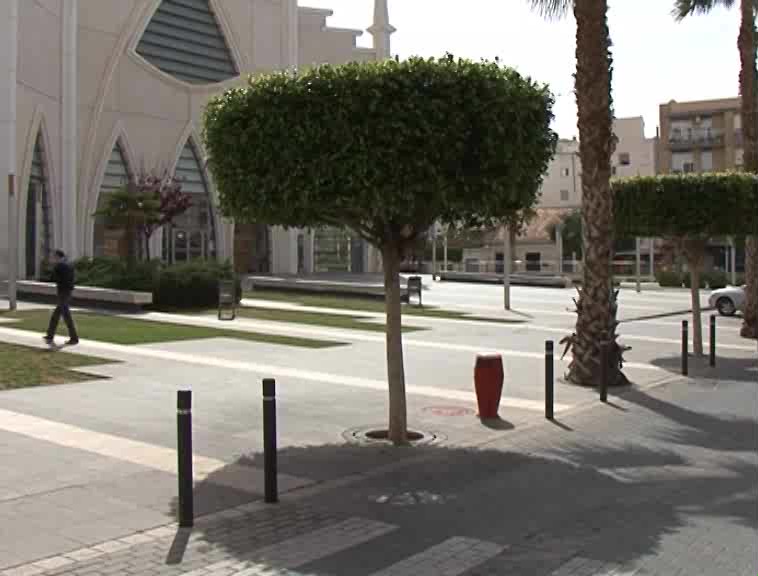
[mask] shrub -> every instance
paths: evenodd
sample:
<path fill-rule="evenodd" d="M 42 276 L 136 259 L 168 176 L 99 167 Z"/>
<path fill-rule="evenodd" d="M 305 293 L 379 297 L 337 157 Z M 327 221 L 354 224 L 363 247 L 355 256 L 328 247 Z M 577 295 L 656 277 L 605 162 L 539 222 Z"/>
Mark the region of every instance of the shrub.
<path fill-rule="evenodd" d="M 714 270 L 704 275 L 710 290 L 715 290 L 723 288 L 727 286 L 729 282 L 726 273 L 722 271 L 718 270 Z"/>
<path fill-rule="evenodd" d="M 177 309 L 214 307 L 218 305 L 218 280 L 236 278 L 230 263 L 221 264 L 214 262 L 195 261 L 190 263 L 165 266 L 158 260 L 137 263 L 130 270 L 125 260 L 117 258 L 83 258 L 74 263 L 77 285 L 123 290 L 149 292 L 153 294 L 153 303 L 155 307 Z M 241 281 L 236 279 L 237 297 L 241 298 Z"/>
<path fill-rule="evenodd" d="M 157 277 L 157 281 L 153 289 L 153 304 L 160 308 L 177 308 L 181 309 L 214 307 L 218 305 L 218 281 L 235 279 L 237 298 L 241 298 L 241 285 L 240 280 L 235 278 L 232 267 L 229 263 L 221 264 L 214 262 L 195 261 L 188 263 L 165 267 Z"/>
<path fill-rule="evenodd" d="M 681 287 L 683 282 L 682 275 L 675 271 L 659 270 L 661 271 L 656 271 L 656 279 L 661 287 Z"/>
<path fill-rule="evenodd" d="M 701 273 L 699 280 L 699 288 L 703 289 L 706 288 L 707 282 L 707 273 Z M 691 274 L 687 273 L 683 276 L 683 281 L 686 288 L 691 288 Z"/>

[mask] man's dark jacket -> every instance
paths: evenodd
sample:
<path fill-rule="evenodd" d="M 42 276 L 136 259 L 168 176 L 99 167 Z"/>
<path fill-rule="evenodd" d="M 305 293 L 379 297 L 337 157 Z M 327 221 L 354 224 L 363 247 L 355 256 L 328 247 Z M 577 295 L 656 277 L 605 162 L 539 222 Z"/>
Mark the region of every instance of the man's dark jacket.
<path fill-rule="evenodd" d="M 75 280 L 75 274 L 73 266 L 64 260 L 55 265 L 52 276 L 53 281 L 56 283 L 58 294 L 71 294 L 74 288 Z"/>

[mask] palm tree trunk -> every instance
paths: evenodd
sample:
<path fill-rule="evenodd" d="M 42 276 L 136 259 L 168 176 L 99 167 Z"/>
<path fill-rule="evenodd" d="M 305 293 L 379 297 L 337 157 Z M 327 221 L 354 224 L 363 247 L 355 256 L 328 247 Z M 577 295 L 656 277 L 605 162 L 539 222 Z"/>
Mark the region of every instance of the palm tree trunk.
<path fill-rule="evenodd" d="M 399 280 L 400 262 L 400 253 L 395 245 L 387 245 L 382 248 L 385 291 L 386 325 L 386 351 L 389 392 L 389 421 L 388 436 L 390 441 L 397 445 L 407 444 L 407 417 L 402 338 L 401 297 Z"/>
<path fill-rule="evenodd" d="M 745 265 L 746 279 L 746 299 L 743 325 L 741 331 L 741 336 L 745 338 L 758 339 L 758 236 L 751 236 L 746 239 Z"/>
<path fill-rule="evenodd" d="M 582 181 L 582 221 L 584 252 L 583 285 L 577 305 L 578 316 L 575 335 L 571 337 L 573 358 L 569 368 L 568 379 L 577 384 L 591 386 L 599 384 L 601 367 L 599 346 L 601 342 L 615 343 L 616 322 L 612 307 L 614 303 L 611 270 L 611 261 L 613 246 L 613 208 L 610 188 L 611 158 L 615 145 L 612 128 L 611 71 L 610 39 L 607 21 L 607 0 L 574 0 L 574 13 L 577 24 L 576 73 L 576 92 L 580 141 L 580 156 L 583 168 Z M 618 384 L 626 381 L 620 369 L 621 350 L 616 346 L 611 346 L 612 355 L 609 359 L 609 384 Z"/>
<path fill-rule="evenodd" d="M 756 91 L 756 53 L 755 20 L 752 0 L 741 0 L 741 26 L 738 44 L 741 61 L 740 86 L 742 101 L 742 122 L 745 171 L 758 175 L 758 113 L 756 99 L 758 95 Z M 753 235 L 746 238 L 745 270 L 747 287 L 745 312 L 741 335 L 747 338 L 758 338 L 758 230 Z"/>

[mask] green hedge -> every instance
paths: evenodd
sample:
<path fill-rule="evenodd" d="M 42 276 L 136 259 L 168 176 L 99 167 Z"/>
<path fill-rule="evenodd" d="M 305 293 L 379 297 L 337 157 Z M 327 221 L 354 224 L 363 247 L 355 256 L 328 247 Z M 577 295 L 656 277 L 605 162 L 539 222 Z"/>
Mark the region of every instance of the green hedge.
<path fill-rule="evenodd" d="M 682 275 L 677 272 L 673 271 L 656 271 L 655 275 L 658 282 L 661 287 L 682 287 L 683 282 Z"/>
<path fill-rule="evenodd" d="M 155 306 L 162 308 L 203 308 L 214 307 L 218 305 L 218 281 L 223 280 L 231 280 L 235 278 L 231 265 L 212 262 L 202 262 L 198 261 L 168 267 L 162 270 L 153 289 L 153 301 Z M 241 296 L 241 290 L 240 281 L 236 278 L 238 299 Z"/>
<path fill-rule="evenodd" d="M 130 271 L 125 260 L 117 258 L 83 258 L 74 263 L 77 285 L 99 287 L 112 289 L 148 292 L 153 293 L 153 305 L 158 308 L 168 309 L 208 308 L 218 306 L 218 281 L 228 279 L 235 279 L 239 299 L 242 293 L 240 280 L 236 278 L 229 263 L 222 264 L 211 261 L 198 261 L 168 266 L 164 265 L 158 260 L 147 262 L 138 262 Z"/>
<path fill-rule="evenodd" d="M 693 237 L 751 234 L 758 228 L 758 178 L 751 174 L 741 173 L 710 173 L 704 174 L 670 175 L 613 179 L 612 184 L 616 236 L 620 238 L 629 236 L 652 237 Z"/>

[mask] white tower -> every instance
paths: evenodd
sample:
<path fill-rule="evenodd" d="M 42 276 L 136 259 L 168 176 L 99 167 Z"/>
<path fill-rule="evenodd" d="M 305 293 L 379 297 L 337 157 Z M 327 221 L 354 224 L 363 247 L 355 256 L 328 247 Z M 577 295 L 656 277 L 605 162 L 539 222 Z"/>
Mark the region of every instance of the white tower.
<path fill-rule="evenodd" d="M 377 60 L 383 60 L 391 58 L 391 36 L 396 30 L 389 22 L 388 0 L 375 0 L 374 15 L 374 21 L 368 31 L 373 37 L 373 46 L 376 51 Z"/>

